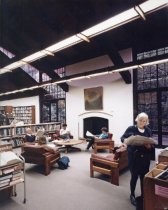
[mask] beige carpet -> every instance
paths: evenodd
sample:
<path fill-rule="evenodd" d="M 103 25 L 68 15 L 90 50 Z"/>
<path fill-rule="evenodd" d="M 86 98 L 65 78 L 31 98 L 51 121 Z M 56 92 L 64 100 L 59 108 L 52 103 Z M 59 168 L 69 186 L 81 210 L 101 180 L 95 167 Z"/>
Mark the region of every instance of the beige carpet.
<path fill-rule="evenodd" d="M 91 153 L 83 151 L 87 145 L 81 145 L 82 151 L 80 152 L 72 152 L 67 154 L 63 153 L 61 155 L 67 155 L 70 159 L 70 167 L 66 170 L 60 170 L 57 165 L 53 168 L 50 175 L 46 176 L 43 175 L 39 172 L 41 171 L 39 167 L 31 164 L 26 164 L 26 184 L 27 200 L 26 204 L 22 204 L 23 198 L 23 184 L 19 184 L 17 187 L 17 196 L 10 199 L 1 201 L 0 204 L 0 209 L 3 210 L 60 210 L 128 210 L 126 209 L 132 210 L 136 208 L 130 204 L 129 199 L 129 182 L 130 176 L 129 171 L 126 171 L 120 175 L 120 186 L 115 186 L 109 183 L 108 177 L 103 176 L 99 174 L 96 174 L 95 178 L 90 178 L 89 163 Z M 139 182 L 136 191 L 139 196 Z"/>

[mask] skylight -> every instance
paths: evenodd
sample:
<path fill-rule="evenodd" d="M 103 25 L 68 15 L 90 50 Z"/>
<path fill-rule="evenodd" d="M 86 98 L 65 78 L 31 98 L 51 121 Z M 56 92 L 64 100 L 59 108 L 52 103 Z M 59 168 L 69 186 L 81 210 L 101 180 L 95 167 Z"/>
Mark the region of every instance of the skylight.
<path fill-rule="evenodd" d="M 4 54 L 9 58 L 11 59 L 16 56 L 10 52 L 2 47 L 0 47 L 0 51 Z"/>

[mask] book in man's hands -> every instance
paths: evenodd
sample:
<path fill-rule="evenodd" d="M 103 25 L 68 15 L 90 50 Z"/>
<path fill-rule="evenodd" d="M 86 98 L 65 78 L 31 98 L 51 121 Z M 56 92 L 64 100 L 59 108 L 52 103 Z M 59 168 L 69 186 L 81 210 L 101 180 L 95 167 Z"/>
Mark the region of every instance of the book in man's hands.
<path fill-rule="evenodd" d="M 86 134 L 87 137 L 94 137 L 94 136 L 91 132 L 87 131 Z"/>

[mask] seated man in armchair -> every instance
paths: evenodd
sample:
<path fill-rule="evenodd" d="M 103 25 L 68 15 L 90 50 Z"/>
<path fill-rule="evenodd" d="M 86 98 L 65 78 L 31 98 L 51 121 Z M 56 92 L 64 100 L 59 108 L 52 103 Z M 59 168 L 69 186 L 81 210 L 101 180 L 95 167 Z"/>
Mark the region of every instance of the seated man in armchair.
<path fill-rule="evenodd" d="M 62 128 L 60 130 L 60 138 L 65 139 L 70 139 L 71 136 L 70 131 L 67 127 L 67 124 L 64 123 L 62 126 Z"/>
<path fill-rule="evenodd" d="M 88 151 L 90 147 L 94 144 L 95 139 L 98 139 L 96 138 L 101 139 L 108 139 L 109 134 L 108 133 L 108 129 L 106 127 L 102 127 L 101 130 L 102 133 L 100 135 L 96 136 L 89 137 L 89 139 L 87 141 L 89 142 L 87 146 L 86 151 Z"/>
<path fill-rule="evenodd" d="M 31 142 L 29 143 L 35 142 L 36 136 L 32 134 L 32 130 L 29 128 L 26 129 L 25 142 Z"/>

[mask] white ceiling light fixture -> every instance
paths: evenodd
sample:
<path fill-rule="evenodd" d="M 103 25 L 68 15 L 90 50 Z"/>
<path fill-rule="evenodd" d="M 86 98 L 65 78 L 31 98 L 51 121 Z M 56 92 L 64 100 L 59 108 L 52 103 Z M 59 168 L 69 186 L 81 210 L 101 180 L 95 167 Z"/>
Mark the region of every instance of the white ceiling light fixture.
<path fill-rule="evenodd" d="M 88 42 L 89 44 L 90 40 L 88 37 L 81 33 L 79 33 L 75 35 L 84 41 Z"/>
<path fill-rule="evenodd" d="M 39 86 L 32 86 L 34 87 L 30 87 L 27 89 L 31 90 L 39 88 Z"/>
<path fill-rule="evenodd" d="M 122 25 L 138 18 L 139 18 L 139 14 L 133 9 L 135 8 L 132 8 L 128 10 L 121 13 L 106 20 L 92 27 L 81 32 L 81 33 L 87 37 L 93 37 L 100 34 Z"/>
<path fill-rule="evenodd" d="M 144 13 L 148 13 L 148 14 L 150 13 L 158 10 L 168 6 L 168 0 L 149 0 L 139 5 L 139 6 L 143 12 Z"/>
<path fill-rule="evenodd" d="M 47 50 L 43 50 L 45 54 L 52 56 L 54 56 L 54 53 L 51 52 Z"/>
<path fill-rule="evenodd" d="M 72 81 L 83 79 L 87 78 L 84 76 L 80 76 L 78 77 L 72 78 L 66 81 L 70 82 L 69 81 L 71 82 Z"/>
<path fill-rule="evenodd" d="M 140 16 L 143 20 L 146 20 L 146 18 L 142 10 L 139 6 L 135 6 L 134 8 L 135 10 Z"/>
<path fill-rule="evenodd" d="M 93 77 L 102 76 L 110 73 L 108 72 L 110 71 L 105 71 L 107 72 L 94 73 L 87 76 Z"/>
<path fill-rule="evenodd" d="M 116 69 L 117 70 L 112 70 L 111 73 L 116 72 L 118 72 L 130 70 L 138 68 L 138 65 L 134 65 L 132 66 L 127 67 Z"/>
<path fill-rule="evenodd" d="M 139 18 L 140 16 L 145 19 L 145 15 L 168 6 L 168 0 L 148 0 L 141 4 L 136 6 L 136 9 L 134 8 L 129 9 L 104 21 L 75 35 L 74 35 L 54 44 L 40 51 L 26 57 L 20 60 L 2 68 L 0 70 L 5 69 L 12 70 L 22 66 L 23 65 L 25 65 L 20 62 L 25 62 L 30 63 L 34 61 L 44 57 L 48 55 L 53 55 L 53 53 L 57 52 L 74 45 L 79 43 L 83 41 L 90 41 L 89 37 L 90 38 L 110 30 L 125 24 L 129 22 Z M 0 74 L 8 72 L 3 70 Z"/>
<path fill-rule="evenodd" d="M 5 69 L 11 70 L 21 67 L 23 65 L 25 65 L 25 61 L 19 60 L 21 61 L 17 61 L 13 63 L 6 66 Z"/>
<path fill-rule="evenodd" d="M 51 84 L 52 83 L 48 83 L 40 85 L 39 84 L 39 88 L 45 87 Z"/>
<path fill-rule="evenodd" d="M 22 61 L 29 63 L 41 58 L 45 57 L 46 56 L 46 52 L 43 51 L 39 51 L 35 53 L 22 59 Z"/>
<path fill-rule="evenodd" d="M 1 68 L 3 69 L 0 69 L 0 74 L 2 74 L 10 72 L 10 70 L 5 68 Z"/>
<path fill-rule="evenodd" d="M 50 84 L 59 84 L 67 82 L 69 80 L 59 80 L 61 81 L 57 81 Z"/>
<path fill-rule="evenodd" d="M 43 50 L 49 51 L 53 53 L 57 52 L 66 48 L 72 46 L 81 42 L 82 40 L 83 42 L 83 40 L 75 35 L 72 36 L 61 41 L 46 48 Z"/>
<path fill-rule="evenodd" d="M 27 90 L 28 90 L 28 88 L 24 88 L 17 91 L 19 92 L 23 92 Z"/>
<path fill-rule="evenodd" d="M 91 73 L 87 75 L 76 77 L 69 79 L 65 79 L 57 81 L 44 84 L 37 86 L 37 85 L 32 87 L 20 89 L 21 90 L 9 91 L 11 92 L 1 93 L 0 96 L 2 96 L 12 94 L 19 92 L 23 92 L 29 90 L 31 90 L 39 88 L 45 87 L 52 84 L 61 84 L 66 82 L 70 82 L 74 80 L 78 80 L 86 78 L 90 78 L 104 75 L 111 74 L 117 72 L 119 72 L 129 70 L 141 68 L 143 71 L 143 67 L 151 65 L 154 65 L 162 63 L 168 62 L 168 58 L 160 60 L 144 63 L 136 65 L 130 65 L 130 66 L 117 69 L 107 71 L 98 73 Z M 106 67 L 109 68 L 111 67 Z M 113 68 L 112 66 L 111 68 Z"/>

